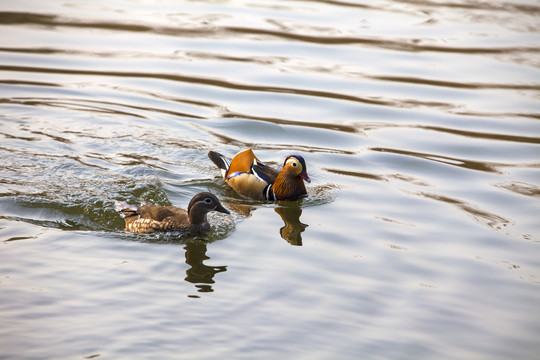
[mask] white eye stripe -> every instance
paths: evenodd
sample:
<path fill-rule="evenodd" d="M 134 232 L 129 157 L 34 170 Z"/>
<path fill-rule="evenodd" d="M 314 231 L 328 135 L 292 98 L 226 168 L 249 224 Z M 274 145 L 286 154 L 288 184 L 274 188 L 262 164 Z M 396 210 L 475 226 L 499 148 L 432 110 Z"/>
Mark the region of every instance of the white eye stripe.
<path fill-rule="evenodd" d="M 209 198 L 205 198 L 204 200 L 200 200 L 194 203 L 193 205 L 207 205 L 212 203 L 212 200 Z"/>

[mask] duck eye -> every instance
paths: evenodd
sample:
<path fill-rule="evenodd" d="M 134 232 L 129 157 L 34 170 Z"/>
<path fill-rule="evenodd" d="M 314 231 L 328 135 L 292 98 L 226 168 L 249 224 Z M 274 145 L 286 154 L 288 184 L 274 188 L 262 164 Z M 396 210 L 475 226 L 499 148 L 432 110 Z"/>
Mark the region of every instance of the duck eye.
<path fill-rule="evenodd" d="M 213 201 L 209 198 L 205 198 L 204 202 L 207 204 L 209 204 Z"/>
<path fill-rule="evenodd" d="M 292 164 L 293 167 L 296 167 L 297 165 L 296 161 L 295 163 L 294 161 Z"/>

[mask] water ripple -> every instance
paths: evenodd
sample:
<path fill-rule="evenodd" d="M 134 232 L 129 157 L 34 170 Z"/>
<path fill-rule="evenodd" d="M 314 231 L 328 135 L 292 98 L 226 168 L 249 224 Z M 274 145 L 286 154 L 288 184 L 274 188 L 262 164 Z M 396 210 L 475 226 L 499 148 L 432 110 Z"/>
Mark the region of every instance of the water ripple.
<path fill-rule="evenodd" d="M 540 47 L 538 43 L 540 6 L 532 0 L 507 1 L 421 0 L 362 2 L 348 0 L 250 1 L 74 2 L 5 1 L 1 12 L 0 69 L 0 204 L 1 266 L 0 335 L 10 346 L 0 348 L 0 357 L 86 358 L 95 357 L 170 358 L 181 352 L 190 358 L 398 358 L 405 353 L 412 358 L 532 358 L 539 353 L 537 308 L 540 271 L 538 264 L 539 137 Z M 290 153 L 305 153 L 311 178 L 306 199 L 273 203 L 244 200 L 226 185 L 207 155 L 209 149 L 230 155 L 248 147 L 277 168 Z M 208 237 L 189 239 L 179 234 L 127 234 L 113 206 L 115 199 L 138 205 L 141 201 L 184 207 L 198 191 L 212 191 L 233 214 L 209 214 L 214 230 Z"/>
<path fill-rule="evenodd" d="M 285 87 L 240 84 L 235 82 L 212 78 L 175 74 L 110 71 L 84 70 L 70 69 L 46 68 L 23 66 L 12 66 L 0 65 L 0 71 L 26 72 L 33 73 L 76 75 L 105 76 L 141 78 L 148 78 L 206 85 L 219 87 L 228 89 L 257 92 L 281 93 L 348 101 L 372 105 L 388 106 L 392 107 L 411 108 L 422 106 L 447 109 L 454 106 L 445 102 L 413 100 L 414 99 L 404 100 L 386 100 L 374 97 L 364 97 L 320 90 L 304 89 Z"/>
<path fill-rule="evenodd" d="M 326 36 L 320 33 L 316 35 L 299 34 L 294 32 L 278 30 L 232 26 L 218 26 L 210 27 L 206 26 L 194 27 L 173 27 L 86 20 L 69 18 L 48 14 L 13 12 L 0 12 L 0 24 L 9 25 L 37 25 L 55 28 L 60 27 L 90 28 L 117 31 L 138 32 L 145 32 L 162 35 L 172 36 L 213 38 L 236 37 L 240 35 L 250 36 L 255 35 L 282 39 L 286 40 L 327 45 L 363 45 L 398 51 L 411 52 L 427 51 L 434 52 L 469 54 L 483 54 L 536 53 L 540 52 L 540 47 L 536 46 L 477 47 L 465 47 L 422 44 L 425 40 L 419 39 L 387 39 L 353 36 Z"/>
<path fill-rule="evenodd" d="M 475 220 L 491 228 L 496 230 L 500 230 L 504 228 L 513 223 L 514 222 L 503 217 L 485 210 L 481 209 L 476 206 L 469 203 L 465 201 L 442 195 L 424 192 L 418 193 L 418 194 L 418 195 L 435 200 L 450 204 L 455 206 L 464 211 L 468 214 L 472 216 Z"/>
<path fill-rule="evenodd" d="M 389 153 L 420 158 L 431 161 L 442 163 L 448 165 L 460 167 L 478 171 L 497 173 L 501 173 L 502 172 L 496 168 L 503 166 L 510 166 L 502 163 L 496 163 L 482 162 L 452 157 L 441 155 L 425 153 L 395 149 L 387 148 L 371 148 L 372 151 Z"/>
<path fill-rule="evenodd" d="M 446 81 L 431 79 L 426 79 L 417 77 L 395 76 L 372 76 L 370 77 L 377 80 L 403 83 L 416 84 L 441 87 L 464 89 L 505 89 L 529 91 L 540 91 L 540 84 L 519 84 L 497 83 L 484 83 L 464 82 Z"/>

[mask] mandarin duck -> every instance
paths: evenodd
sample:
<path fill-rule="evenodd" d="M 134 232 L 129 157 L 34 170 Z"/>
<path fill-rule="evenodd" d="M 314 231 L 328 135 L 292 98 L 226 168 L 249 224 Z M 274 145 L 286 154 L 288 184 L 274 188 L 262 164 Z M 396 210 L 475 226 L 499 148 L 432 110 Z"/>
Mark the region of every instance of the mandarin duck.
<path fill-rule="evenodd" d="M 280 171 L 272 168 L 259 161 L 251 149 L 247 149 L 237 153 L 231 160 L 218 153 L 211 150 L 208 154 L 209 158 L 220 168 L 224 179 L 237 193 L 245 197 L 260 200 L 269 200 L 273 201 L 299 198 L 308 195 L 303 181 L 311 182 L 306 170 L 306 164 L 304 158 L 299 155 L 291 155 L 286 158 Z"/>
<path fill-rule="evenodd" d="M 125 223 L 125 230 L 132 232 L 149 234 L 147 233 L 177 231 L 187 233 L 193 235 L 201 235 L 210 232 L 211 227 L 207 219 L 207 213 L 211 211 L 217 211 L 227 214 L 231 213 L 223 207 L 216 196 L 208 192 L 200 192 L 193 197 L 190 202 L 186 211 L 178 207 L 170 206 L 161 206 L 150 204 L 146 204 L 136 208 L 120 202 L 116 202 L 116 209 L 124 219 Z"/>

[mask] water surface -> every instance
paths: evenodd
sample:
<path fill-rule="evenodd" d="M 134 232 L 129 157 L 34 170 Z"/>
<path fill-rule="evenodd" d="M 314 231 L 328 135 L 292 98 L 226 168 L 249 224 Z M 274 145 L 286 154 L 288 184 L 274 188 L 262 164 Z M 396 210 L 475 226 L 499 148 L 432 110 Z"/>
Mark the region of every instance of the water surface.
<path fill-rule="evenodd" d="M 536 1 L 455 2 L 411 1 L 348 2 L 344 1 L 244 1 L 38 2 L 30 0 L 0 4 L 0 14 L 0 264 L 0 358 L 49 359 L 67 358 L 304 359 L 392 359 L 536 358 L 540 350 L 540 224 L 537 217 L 540 209 L 540 7 Z M 306 199 L 273 204 L 241 199 L 223 183 L 206 153 L 211 149 L 230 156 L 250 146 L 260 159 L 276 167 L 292 152 L 304 155 L 312 182 Z M 213 233 L 203 238 L 168 235 L 137 235 L 124 232 L 122 219 L 114 212 L 114 200 L 185 206 L 198 191 L 213 191 L 233 215 L 212 214 Z"/>

